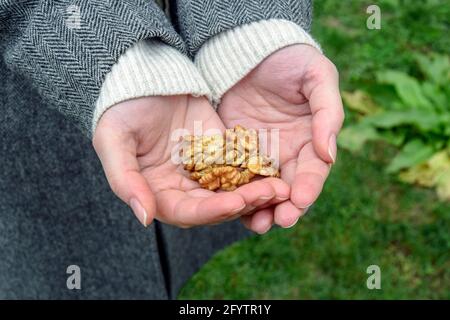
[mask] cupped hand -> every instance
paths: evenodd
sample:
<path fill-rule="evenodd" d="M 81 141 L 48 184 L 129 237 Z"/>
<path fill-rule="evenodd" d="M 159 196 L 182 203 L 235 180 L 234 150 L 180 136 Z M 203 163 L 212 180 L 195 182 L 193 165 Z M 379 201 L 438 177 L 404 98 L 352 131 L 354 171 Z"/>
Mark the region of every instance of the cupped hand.
<path fill-rule="evenodd" d="M 279 50 L 268 57 L 223 96 L 217 112 L 227 128 L 239 124 L 250 128 L 279 129 L 279 155 L 281 178 L 291 186 L 290 199 L 270 208 L 263 209 L 242 218 L 245 225 L 255 231 L 269 230 L 273 222 L 284 227 L 292 226 L 319 195 L 332 165 L 336 159 L 336 139 L 344 118 L 344 114 L 339 91 L 338 74 L 334 65 L 316 49 L 307 45 L 293 45 Z"/>
<path fill-rule="evenodd" d="M 102 164 L 109 183 L 114 193 L 131 207 L 139 220 L 146 226 L 155 218 L 163 222 L 182 227 L 201 225 L 214 224 L 233 219 L 249 212 L 255 207 L 284 201 L 289 195 L 289 186 L 278 179 L 270 178 L 254 182 L 240 187 L 232 192 L 214 192 L 200 188 L 198 183 L 190 179 L 180 163 L 173 162 L 172 152 L 176 149 L 178 141 L 173 134 L 184 128 L 186 134 L 193 134 L 195 121 L 201 122 L 203 131 L 215 129 L 223 132 L 224 126 L 217 114 L 205 98 L 197 98 L 186 95 L 160 96 L 135 99 L 120 103 L 107 110 L 101 118 L 94 133 L 93 144 Z"/>

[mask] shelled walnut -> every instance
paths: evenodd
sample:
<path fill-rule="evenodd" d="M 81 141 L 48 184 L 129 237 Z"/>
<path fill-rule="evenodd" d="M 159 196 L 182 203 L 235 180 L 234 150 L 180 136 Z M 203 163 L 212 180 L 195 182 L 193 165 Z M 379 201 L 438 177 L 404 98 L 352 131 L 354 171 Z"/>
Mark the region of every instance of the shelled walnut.
<path fill-rule="evenodd" d="M 227 129 L 225 135 L 201 136 L 188 135 L 183 138 L 182 147 L 183 154 L 182 155 L 184 169 L 191 172 L 190 176 L 192 180 L 198 181 L 201 186 L 206 189 L 213 190 L 220 189 L 228 191 L 234 190 L 239 186 L 248 183 L 256 175 L 279 177 L 279 170 L 274 166 L 274 161 L 264 155 L 260 155 L 258 135 L 256 131 L 252 129 L 248 130 L 241 126 L 237 125 L 234 129 Z"/>

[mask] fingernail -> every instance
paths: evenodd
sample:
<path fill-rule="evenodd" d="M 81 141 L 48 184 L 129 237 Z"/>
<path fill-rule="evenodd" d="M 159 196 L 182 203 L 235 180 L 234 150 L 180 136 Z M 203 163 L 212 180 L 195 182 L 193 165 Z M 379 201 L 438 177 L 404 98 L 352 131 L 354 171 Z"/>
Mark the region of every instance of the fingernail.
<path fill-rule="evenodd" d="M 267 202 L 272 199 L 273 199 L 274 195 L 270 196 L 262 196 L 257 199 L 257 200 L 252 203 L 253 204 L 251 205 L 256 207 L 266 203 Z"/>
<path fill-rule="evenodd" d="M 263 235 L 265 234 L 271 229 L 272 225 L 269 225 L 265 230 L 260 232 L 261 231 L 257 231 L 255 232 L 259 235 Z"/>
<path fill-rule="evenodd" d="M 238 213 L 243 210 L 246 206 L 245 204 L 239 208 L 233 210 L 232 213 Z"/>
<path fill-rule="evenodd" d="M 311 203 L 307 204 L 308 205 L 297 207 L 300 209 L 304 210 L 309 208 L 312 204 L 313 203 Z"/>
<path fill-rule="evenodd" d="M 130 206 L 132 209 L 134 213 L 141 223 L 146 227 L 148 226 L 147 224 L 147 220 L 148 216 L 146 211 L 144 208 L 136 198 L 132 198 L 130 201 Z"/>
<path fill-rule="evenodd" d="M 276 197 L 275 199 L 279 201 L 285 201 L 289 199 L 289 197 Z"/>
<path fill-rule="evenodd" d="M 332 160 L 332 163 L 334 163 L 336 159 L 337 150 L 336 141 L 336 135 L 334 134 L 332 134 L 329 139 L 328 152 L 328 153 Z"/>
<path fill-rule="evenodd" d="M 283 228 L 287 229 L 293 227 L 295 224 L 296 226 L 296 224 L 298 221 L 300 217 L 298 217 L 295 221 L 295 222 L 288 226 L 284 227 Z"/>
<path fill-rule="evenodd" d="M 256 207 L 250 205 L 246 205 L 244 209 L 240 209 L 242 210 L 237 212 L 242 215 L 246 215 L 250 213 L 256 209 Z"/>
<path fill-rule="evenodd" d="M 308 212 L 310 208 L 310 206 L 309 206 L 305 208 L 303 212 L 303 215 L 306 215 Z"/>

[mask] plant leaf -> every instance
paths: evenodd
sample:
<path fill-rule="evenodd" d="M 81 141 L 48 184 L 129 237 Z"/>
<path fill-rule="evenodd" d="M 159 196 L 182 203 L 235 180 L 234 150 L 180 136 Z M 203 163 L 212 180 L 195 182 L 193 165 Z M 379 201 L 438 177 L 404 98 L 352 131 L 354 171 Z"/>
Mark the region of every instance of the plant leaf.
<path fill-rule="evenodd" d="M 391 70 L 388 70 L 380 72 L 376 74 L 378 82 L 390 84 L 394 86 L 398 95 L 404 104 L 411 109 L 433 110 L 433 106 L 431 102 L 426 98 L 422 91 L 420 84 L 417 79 L 414 78 L 405 73 L 399 71 Z"/>
<path fill-rule="evenodd" d="M 404 130 L 394 130 L 396 131 L 391 130 L 388 130 L 380 132 L 379 131 L 380 139 L 388 143 L 397 147 L 399 147 L 404 144 L 406 136 L 406 131 Z"/>
<path fill-rule="evenodd" d="M 435 53 L 430 56 L 422 55 L 424 54 L 417 53 L 414 57 L 417 62 L 420 69 L 425 76 L 435 84 L 440 85 L 448 85 L 450 78 L 450 60 L 448 55 L 443 55 Z"/>
<path fill-rule="evenodd" d="M 374 126 L 380 128 L 388 129 L 401 126 L 407 125 L 411 125 L 416 127 L 420 130 L 425 132 L 430 131 L 436 131 L 442 124 L 446 124 L 446 117 L 440 115 L 436 113 L 431 111 L 417 110 L 407 110 L 403 111 L 390 111 L 378 113 L 372 116 L 367 117 L 363 120 Z"/>
<path fill-rule="evenodd" d="M 441 150 L 431 156 L 428 160 L 414 166 L 405 170 L 398 175 L 401 181 L 419 185 L 429 187 L 435 186 L 438 181 L 441 174 L 447 170 L 450 170 L 450 154 L 445 150 Z"/>
<path fill-rule="evenodd" d="M 392 173 L 400 171 L 402 169 L 408 168 L 420 163 L 428 159 L 432 155 L 434 151 L 432 147 L 425 144 L 419 139 L 415 139 L 407 143 L 399 153 L 392 160 L 386 169 L 387 173 Z"/>
<path fill-rule="evenodd" d="M 353 92 L 348 92 L 346 91 L 342 92 L 342 95 L 345 105 L 350 109 L 365 115 L 369 115 L 374 113 L 380 109 L 374 102 L 369 95 L 365 91 L 357 90 Z"/>
<path fill-rule="evenodd" d="M 435 109 L 441 112 L 445 112 L 449 110 L 448 106 L 450 103 L 447 99 L 447 98 L 444 92 L 442 92 L 440 87 L 436 85 L 431 82 L 426 81 L 422 83 L 422 91 L 433 104 Z"/>
<path fill-rule="evenodd" d="M 442 200 L 450 201 L 450 170 L 449 168 L 446 172 L 441 175 L 438 181 L 436 189 L 438 197 Z"/>
<path fill-rule="evenodd" d="M 377 133 L 376 129 L 368 125 L 362 124 L 358 124 L 346 127 L 343 129 L 341 131 L 338 138 L 338 142 L 339 146 L 354 152 L 361 150 L 365 143 L 369 141 L 378 139 L 379 137 L 378 133 Z"/>
<path fill-rule="evenodd" d="M 442 150 L 436 153 L 426 161 L 403 171 L 398 175 L 401 181 L 413 184 L 417 184 L 426 187 L 436 187 L 437 194 L 441 200 L 450 200 L 450 149 L 448 150 Z"/>

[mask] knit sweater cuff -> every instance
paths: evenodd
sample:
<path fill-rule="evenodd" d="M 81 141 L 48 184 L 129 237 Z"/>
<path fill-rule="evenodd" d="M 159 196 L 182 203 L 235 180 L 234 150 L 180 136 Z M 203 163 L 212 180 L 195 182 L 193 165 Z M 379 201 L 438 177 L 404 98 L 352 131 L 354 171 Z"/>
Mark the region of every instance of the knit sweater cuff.
<path fill-rule="evenodd" d="M 172 47 L 157 40 L 144 40 L 137 43 L 126 51 L 119 59 L 106 76 L 101 88 L 100 94 L 97 100 L 92 122 L 92 132 L 94 133 L 97 124 L 104 112 L 114 105 L 120 102 L 131 99 L 145 96 L 190 94 L 194 96 L 201 96 L 206 95 L 210 99 L 210 92 L 208 86 L 190 59 Z"/>
<path fill-rule="evenodd" d="M 214 104 L 217 105 L 224 93 L 242 79 L 253 69 L 268 56 L 277 50 L 290 45 L 297 44 L 306 44 L 314 47 L 321 51 L 320 47 L 308 33 L 298 25 L 290 21 L 278 19 L 271 19 L 251 23 L 234 28 L 218 34 L 206 42 L 200 49 L 195 58 L 195 63 L 200 72 L 210 87 Z"/>

